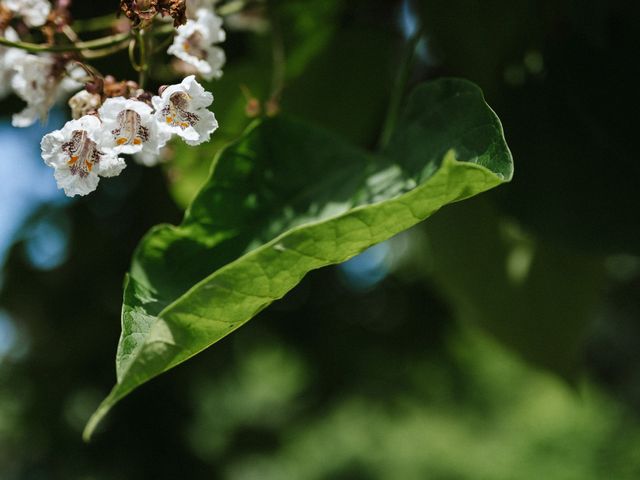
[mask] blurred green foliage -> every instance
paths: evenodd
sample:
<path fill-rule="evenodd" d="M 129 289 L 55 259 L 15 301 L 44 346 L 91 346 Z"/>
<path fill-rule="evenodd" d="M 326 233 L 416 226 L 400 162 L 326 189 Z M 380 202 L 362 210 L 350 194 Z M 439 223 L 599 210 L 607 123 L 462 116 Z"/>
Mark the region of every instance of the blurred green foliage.
<path fill-rule="evenodd" d="M 80 442 L 81 427 L 113 381 L 113 347 L 118 339 L 122 278 L 136 244 L 148 228 L 160 222 L 179 222 L 182 207 L 205 180 L 213 154 L 248 125 L 241 83 L 262 101 L 268 100 L 272 79 L 272 33 L 231 32 L 226 45 L 229 60 L 224 79 L 211 85 L 221 129 L 205 149 L 177 150 L 164 172 L 129 166 L 127 174 L 105 183 L 94 196 L 69 206 L 71 254 L 65 265 L 45 272 L 31 266 L 18 243 L 4 270 L 0 306 L 16 324 L 18 341 L 0 365 L 0 478 L 5 479 L 345 478 L 534 479 L 637 478 L 639 473 L 640 340 L 640 227 L 636 216 L 638 165 L 634 143 L 637 66 L 635 46 L 639 5 L 626 1 L 415 1 L 427 28 L 411 84 L 448 74 L 478 82 L 501 118 L 517 164 L 515 181 L 485 199 L 445 208 L 423 226 L 387 244 L 396 258 L 386 279 L 362 290 L 340 268 L 312 273 L 287 298 L 261 313 L 253 323 L 184 366 L 153 382 L 122 403 L 91 445 Z M 281 109 L 328 128 L 366 148 L 374 146 L 380 133 L 394 72 L 404 44 L 399 16 L 404 2 L 381 0 L 337 2 L 274 1 L 287 17 L 279 22 L 289 64 Z M 78 17 L 104 13 L 116 5 L 74 2 Z M 130 75 L 123 57 L 120 76 Z"/>

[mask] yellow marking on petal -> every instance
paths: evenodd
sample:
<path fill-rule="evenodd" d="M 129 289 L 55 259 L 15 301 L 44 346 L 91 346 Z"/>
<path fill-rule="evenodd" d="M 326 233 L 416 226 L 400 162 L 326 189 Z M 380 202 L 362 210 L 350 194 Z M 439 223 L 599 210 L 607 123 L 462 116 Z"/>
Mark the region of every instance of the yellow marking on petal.
<path fill-rule="evenodd" d="M 133 142 L 134 145 L 140 145 L 142 142 L 140 138 L 136 137 Z"/>
<path fill-rule="evenodd" d="M 93 167 L 93 163 L 89 162 L 90 161 L 85 161 L 85 164 L 88 171 L 91 172 Z"/>
<path fill-rule="evenodd" d="M 79 157 L 77 156 L 71 156 L 67 163 L 69 164 L 67 165 L 72 165 L 76 163 Z"/>
<path fill-rule="evenodd" d="M 117 145 L 122 145 L 127 143 L 127 139 L 123 137 L 121 137 L 116 140 Z"/>
<path fill-rule="evenodd" d="M 189 127 L 189 123 L 185 122 L 181 122 L 180 125 L 182 128 L 186 128 Z"/>
<path fill-rule="evenodd" d="M 188 42 L 184 42 L 183 45 L 183 47 L 185 51 L 189 51 L 190 50 L 190 46 Z"/>
<path fill-rule="evenodd" d="M 166 123 L 171 124 L 173 121 L 173 117 L 169 116 L 167 116 L 166 119 Z"/>

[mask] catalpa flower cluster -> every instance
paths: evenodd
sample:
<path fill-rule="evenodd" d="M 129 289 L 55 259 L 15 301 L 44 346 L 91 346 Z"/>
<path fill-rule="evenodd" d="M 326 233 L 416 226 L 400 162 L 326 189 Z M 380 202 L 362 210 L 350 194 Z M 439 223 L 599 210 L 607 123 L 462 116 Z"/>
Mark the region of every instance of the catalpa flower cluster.
<path fill-rule="evenodd" d="M 55 169 L 54 175 L 59 186 L 70 196 L 87 194 L 96 189 L 100 177 L 110 177 L 118 175 L 126 166 L 121 154 L 140 154 L 147 165 L 154 164 L 162 148 L 173 135 L 179 136 L 190 145 L 198 145 L 209 140 L 211 134 L 218 126 L 215 116 L 209 109 L 214 97 L 196 81 L 194 76 L 189 76 L 179 84 L 164 88 L 160 95 L 151 98 L 151 105 L 142 99 L 120 97 L 108 98 L 94 114 L 89 114 L 67 122 L 63 128 L 45 135 L 41 143 L 42 156 L 46 164 Z"/>
<path fill-rule="evenodd" d="M 73 30 L 69 8 L 70 1 L 59 0 L 53 5 L 47 0 L 0 0 L 0 98 L 12 93 L 27 103 L 22 111 L 13 115 L 12 124 L 16 127 L 25 127 L 46 119 L 49 111 L 56 102 L 76 92 L 69 101 L 72 119 L 61 128 L 45 135 L 41 142 L 42 159 L 52 168 L 58 185 L 68 196 L 85 195 L 95 190 L 101 177 L 110 177 L 120 174 L 126 165 L 123 155 L 131 155 L 139 162 L 149 166 L 157 164 L 162 150 L 175 135 L 190 145 L 198 145 L 207 141 L 219 125 L 210 109 L 214 97 L 196 80 L 195 74 L 209 81 L 221 76 L 226 54 L 218 45 L 226 39 L 221 20 L 214 10 L 215 0 L 120 0 L 120 9 L 131 22 L 130 30 L 95 41 L 82 42 Z M 152 60 L 147 37 L 167 34 L 171 35 L 166 53 L 175 57 L 174 68 L 189 75 L 177 84 L 161 87 L 156 96 L 144 89 Z M 88 63 L 89 58 L 99 58 L 129 48 L 132 65 L 140 74 L 138 81 L 117 81 L 109 75 L 104 76 Z M 47 43 L 37 45 L 25 41 L 38 28 Z M 66 38 L 62 46 L 56 44 L 64 34 Z M 173 29 L 165 20 L 166 16 L 173 21 Z M 136 59 L 130 52 L 140 51 Z"/>

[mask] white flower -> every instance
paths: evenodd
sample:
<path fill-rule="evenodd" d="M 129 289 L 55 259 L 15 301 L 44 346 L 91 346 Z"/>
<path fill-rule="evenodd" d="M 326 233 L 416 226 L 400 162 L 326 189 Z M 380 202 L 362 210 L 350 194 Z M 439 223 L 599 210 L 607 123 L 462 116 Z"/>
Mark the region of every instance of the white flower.
<path fill-rule="evenodd" d="M 218 124 L 213 113 L 206 108 L 213 102 L 213 95 L 205 90 L 195 79 L 192 75 L 185 78 L 180 84 L 169 86 L 158 96 L 153 97 L 152 102 L 155 109 L 155 114 L 160 130 L 179 135 L 190 145 L 197 145 L 209 140 L 211 133 L 217 129 Z"/>
<path fill-rule="evenodd" d="M 184 24 L 178 27 L 172 44 L 166 52 L 173 55 L 183 61 L 195 67 L 198 73 L 205 79 L 220 78 L 222 74 L 222 68 L 226 60 L 224 51 L 215 44 L 225 41 L 225 33 L 222 27 L 222 19 L 209 10 L 202 8 L 196 11 L 196 20 L 190 19 Z"/>
<path fill-rule="evenodd" d="M 153 109 L 142 101 L 120 97 L 107 99 L 98 112 L 103 124 L 103 136 L 102 145 L 118 153 L 130 154 L 139 153 L 144 155 L 146 164 L 152 163 L 152 158 L 158 156 L 160 150 L 170 138 L 171 133 L 165 129 L 160 129 L 155 119 Z"/>
<path fill-rule="evenodd" d="M 27 102 L 27 106 L 22 112 L 13 115 L 12 124 L 16 127 L 27 127 L 35 123 L 38 119 L 45 120 L 49 110 L 58 98 L 80 88 L 81 84 L 78 80 L 84 73 L 80 67 L 73 68 L 58 57 L 47 55 L 25 55 L 14 61 L 14 74 L 11 84 L 16 94 Z"/>
<path fill-rule="evenodd" d="M 78 119 L 85 115 L 95 112 L 100 107 L 101 101 L 101 96 L 95 93 L 91 93 L 83 89 L 78 92 L 69 99 L 68 104 L 71 109 L 72 119 Z"/>
<path fill-rule="evenodd" d="M 39 27 L 45 24 L 51 9 L 51 3 L 47 0 L 4 0 L 4 6 L 16 15 L 21 16 L 26 24 L 31 27 Z"/>
<path fill-rule="evenodd" d="M 126 166 L 124 160 L 111 150 L 103 149 L 99 142 L 99 137 L 102 126 L 100 121 L 96 116 L 88 115 L 79 119 L 67 122 L 61 130 L 57 130 L 44 136 L 41 143 L 42 156 L 46 164 L 55 169 L 54 176 L 60 189 L 64 189 L 67 196 L 85 195 L 95 190 L 99 181 L 99 176 L 108 177 L 118 175 Z"/>
<path fill-rule="evenodd" d="M 0 46 L 0 99 L 11 93 L 11 81 L 14 74 L 14 70 L 13 66 L 20 57 L 27 55 L 25 51 L 15 48 Z M 14 41 L 18 41 L 19 37 L 13 28 L 7 27 L 2 35 L 9 40 Z"/>

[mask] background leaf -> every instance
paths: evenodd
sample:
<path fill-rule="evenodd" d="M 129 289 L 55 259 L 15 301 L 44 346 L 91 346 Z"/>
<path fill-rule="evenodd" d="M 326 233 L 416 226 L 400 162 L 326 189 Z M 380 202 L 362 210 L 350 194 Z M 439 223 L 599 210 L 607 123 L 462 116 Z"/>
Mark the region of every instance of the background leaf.
<path fill-rule="evenodd" d="M 88 424 L 85 434 L 88 438 L 99 421 L 116 402 L 142 383 L 195 355 L 235 329 L 294 287 L 308 271 L 343 261 L 425 219 L 446 204 L 470 197 L 511 179 L 512 161 L 497 117 L 486 104 L 479 89 L 467 81 L 443 80 L 419 87 L 408 100 L 408 106 L 388 149 L 380 156 L 369 155 L 327 133 L 283 117 L 269 120 L 252 127 L 245 137 L 220 153 L 211 177 L 188 210 L 181 227 L 159 226 L 144 238 L 136 253 L 125 289 L 122 334 L 116 361 L 118 382 Z"/>
<path fill-rule="evenodd" d="M 554 371 L 573 381 L 576 377 L 586 330 L 601 302 L 606 278 L 603 262 L 599 258 L 558 247 L 522 231 L 517 224 L 500 216 L 492 205 L 484 197 L 453 206 L 447 211 L 447 215 L 437 216 L 426 225 L 430 277 L 435 287 L 441 290 L 459 319 L 480 325 L 531 363 Z"/>

